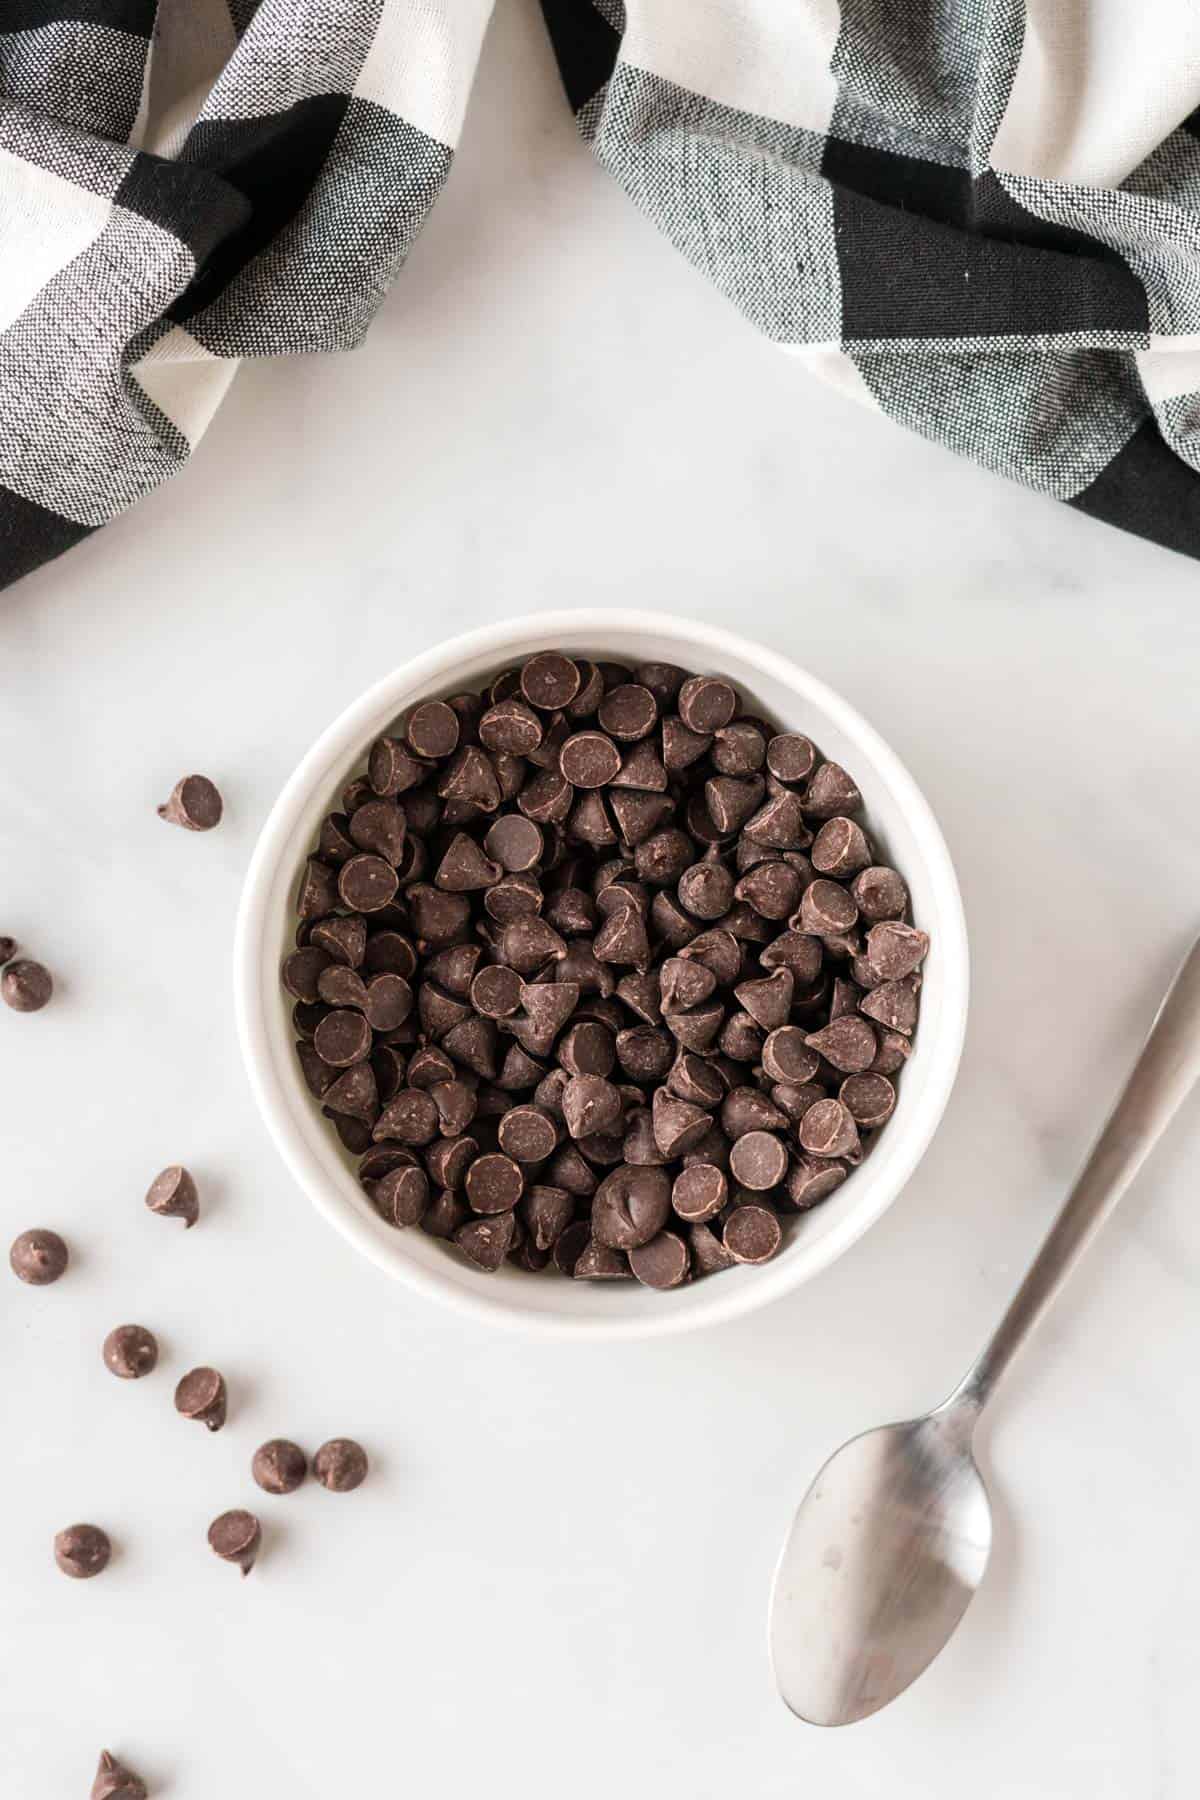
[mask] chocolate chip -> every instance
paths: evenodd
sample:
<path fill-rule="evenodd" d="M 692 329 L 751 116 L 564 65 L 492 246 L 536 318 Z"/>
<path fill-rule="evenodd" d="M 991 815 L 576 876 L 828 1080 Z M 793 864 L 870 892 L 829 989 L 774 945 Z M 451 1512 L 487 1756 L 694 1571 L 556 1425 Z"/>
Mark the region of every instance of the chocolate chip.
<path fill-rule="evenodd" d="M 823 961 L 823 951 L 821 941 L 816 935 L 791 928 L 781 934 L 759 954 L 759 962 L 766 968 L 786 967 L 790 969 L 797 985 L 802 988 L 809 986 L 819 978 Z"/>
<path fill-rule="evenodd" d="M 256 1516 L 243 1509 L 235 1509 L 218 1516 L 209 1527 L 207 1536 L 210 1547 L 218 1557 L 239 1567 L 244 1577 L 249 1574 L 257 1559 L 261 1546 L 261 1528 Z"/>
<path fill-rule="evenodd" d="M 460 720 L 455 710 L 443 700 L 421 702 L 408 717 L 405 733 L 409 747 L 415 757 L 439 761 L 450 755 L 458 746 L 460 735 Z"/>
<path fill-rule="evenodd" d="M 543 652 L 531 658 L 521 669 L 520 687 L 526 701 L 541 711 L 554 711 L 567 707 L 578 694 L 582 685 L 580 670 L 574 662 L 560 652 Z"/>
<path fill-rule="evenodd" d="M 930 942 L 927 934 L 897 920 L 875 923 L 866 935 L 865 950 L 867 959 L 882 981 L 899 980 L 914 973 L 929 952 Z"/>
<path fill-rule="evenodd" d="M 468 1203 L 476 1214 L 491 1215 L 512 1211 L 524 1192 L 524 1176 L 518 1163 L 510 1154 L 484 1154 L 474 1160 L 467 1172 L 465 1187 Z"/>
<path fill-rule="evenodd" d="M 224 1377 L 216 1370 L 203 1365 L 188 1372 L 177 1384 L 174 1397 L 175 1408 L 185 1418 L 203 1423 L 210 1432 L 216 1432 L 224 1425 L 227 1413 L 227 1392 Z"/>
<path fill-rule="evenodd" d="M 534 1105 L 514 1107 L 502 1117 L 499 1126 L 499 1144 L 505 1155 L 519 1163 L 539 1163 L 552 1154 L 558 1141 L 558 1133 L 551 1115 Z"/>
<path fill-rule="evenodd" d="M 628 1253 L 629 1266 L 635 1277 L 645 1285 L 662 1290 L 672 1289 L 687 1279 L 690 1263 L 688 1248 L 680 1236 L 664 1229 L 648 1242 L 633 1249 Z"/>
<path fill-rule="evenodd" d="M 858 1135 L 853 1116 L 839 1100 L 825 1099 L 809 1108 L 800 1123 L 798 1134 L 801 1147 L 812 1155 L 825 1158 L 842 1157 L 853 1154 L 859 1147 Z"/>
<path fill-rule="evenodd" d="M 626 1257 L 619 1251 L 603 1246 L 593 1239 L 585 1245 L 574 1263 L 572 1274 L 575 1279 L 596 1279 L 605 1280 L 627 1278 L 630 1272 Z"/>
<path fill-rule="evenodd" d="M 511 1211 L 495 1216 L 470 1219 L 455 1230 L 452 1240 L 473 1265 L 484 1272 L 493 1273 L 499 1269 L 514 1240 L 515 1224 Z"/>
<path fill-rule="evenodd" d="M 757 1088 L 747 1085 L 740 1085 L 730 1090 L 721 1105 L 720 1120 L 726 1136 L 733 1142 L 753 1132 L 769 1132 L 782 1129 L 788 1122 L 787 1117 L 773 1099 Z"/>
<path fill-rule="evenodd" d="M 465 895 L 441 891 L 431 884 L 419 883 L 409 888 L 408 897 L 418 949 L 424 951 L 449 946 L 462 939 L 468 931 L 470 920 L 470 903 Z"/>
<path fill-rule="evenodd" d="M 766 766 L 779 782 L 797 784 L 808 780 L 816 764 L 816 751 L 810 740 L 800 734 L 782 733 L 771 738 L 766 749 Z"/>
<path fill-rule="evenodd" d="M 633 683 L 621 685 L 611 690 L 603 699 L 598 710 L 599 725 L 610 736 L 624 742 L 631 742 L 645 738 L 654 728 L 658 718 L 658 703 L 653 693 L 643 685 Z"/>
<path fill-rule="evenodd" d="M 413 1053 L 408 1066 L 408 1087 L 428 1092 L 439 1082 L 454 1080 L 456 1071 L 454 1063 L 444 1050 L 429 1044 L 423 1044 Z"/>
<path fill-rule="evenodd" d="M 661 796 L 665 795 L 668 785 L 667 768 L 653 741 L 644 739 L 631 747 L 624 755 L 619 772 L 612 779 L 610 785 L 613 790 L 629 790 Z M 612 797 L 615 807 L 616 797 L 615 792 Z"/>
<path fill-rule="evenodd" d="M 108 1751 L 103 1751 L 100 1756 L 97 1772 L 91 1791 L 91 1800 L 147 1800 L 148 1789 L 142 1779 Z"/>
<path fill-rule="evenodd" d="M 621 755 L 612 739 L 599 731 L 583 731 L 570 736 L 562 746 L 559 761 L 561 776 L 574 787 L 588 790 L 599 789 L 613 780 L 621 766 Z"/>
<path fill-rule="evenodd" d="M 322 1060 L 333 1067 L 342 1068 L 366 1059 L 371 1049 L 371 1028 L 361 1013 L 348 1009 L 329 1012 L 317 1025 L 313 1040 L 314 1047 Z"/>
<path fill-rule="evenodd" d="M 512 873 L 520 873 L 533 869 L 541 859 L 543 852 L 543 834 L 537 824 L 519 814 L 509 813 L 497 819 L 490 828 L 484 840 L 484 848 L 488 856 L 502 869 Z"/>
<path fill-rule="evenodd" d="M 670 1178 L 660 1167 L 623 1167 L 606 1176 L 596 1189 L 592 1201 L 592 1231 L 597 1241 L 612 1249 L 629 1250 L 649 1242 L 664 1226 L 670 1211 L 672 1185 Z"/>
<path fill-rule="evenodd" d="M 724 836 L 735 834 L 755 813 L 762 803 L 764 792 L 763 779 L 756 775 L 743 778 L 726 775 L 710 778 L 705 785 L 704 794 L 708 813 L 718 831 Z"/>
<path fill-rule="evenodd" d="M 851 886 L 851 893 L 863 919 L 871 923 L 887 920 L 902 919 L 908 907 L 908 891 L 902 879 L 895 870 L 883 865 L 876 865 L 865 869 L 856 876 Z"/>
<path fill-rule="evenodd" d="M 663 719 L 663 762 L 668 773 L 678 775 L 693 764 L 709 750 L 712 740 L 710 734 L 693 731 L 679 718 L 673 716 Z"/>
<path fill-rule="evenodd" d="M 670 663 L 658 661 L 649 661 L 638 664 L 633 672 L 635 681 L 642 686 L 649 689 L 661 707 L 667 707 L 674 702 L 686 677 L 687 672 L 678 666 Z"/>
<path fill-rule="evenodd" d="M 782 1230 L 777 1216 L 765 1207 L 753 1204 L 736 1206 L 727 1217 L 723 1230 L 723 1242 L 727 1251 L 739 1263 L 759 1264 L 767 1261 L 776 1254 L 782 1244 Z"/>
<path fill-rule="evenodd" d="M 815 879 L 805 890 L 801 901 L 799 924 L 801 931 L 826 939 L 847 933 L 852 930 L 858 919 L 857 907 L 847 890 L 828 878 Z"/>
<path fill-rule="evenodd" d="M 742 1187 L 758 1192 L 770 1190 L 782 1181 L 787 1171 L 788 1161 L 786 1148 L 778 1137 L 767 1131 L 753 1130 L 738 1138 L 730 1151 L 730 1167 L 733 1177 Z"/>
<path fill-rule="evenodd" d="M 571 1222 L 574 1214 L 574 1200 L 564 1188 L 550 1185 L 535 1185 L 526 1192 L 520 1203 L 520 1214 L 532 1242 L 541 1251 L 552 1251 L 561 1234 Z"/>
<path fill-rule="evenodd" d="M 848 1076 L 839 1088 L 838 1098 L 851 1114 L 860 1130 L 876 1129 L 885 1124 L 895 1109 L 896 1101 L 895 1087 L 887 1077 L 877 1073 L 858 1073 Z"/>
<path fill-rule="evenodd" d="M 724 776 L 741 776 L 759 772 L 765 760 L 766 739 L 757 725 L 748 720 L 736 720 L 715 732 L 711 755 L 713 766 Z"/>
<path fill-rule="evenodd" d="M 16 953 L 18 947 L 16 941 L 10 936 L 0 935 L 0 968 L 12 960 Z"/>
<path fill-rule="evenodd" d="M 360 853 L 342 865 L 337 880 L 337 892 L 342 902 L 352 911 L 358 913 L 371 913 L 377 911 L 390 902 L 398 891 L 399 881 L 395 868 L 383 858 L 374 854 Z"/>
<path fill-rule="evenodd" d="M 358 972 L 344 965 L 328 963 L 318 977 L 317 986 L 318 996 L 327 1007 L 334 1008 L 341 1007 L 364 1008 L 367 996 L 366 986 Z"/>
<path fill-rule="evenodd" d="M 705 1164 L 699 1164 L 685 1169 L 676 1177 L 672 1187 L 672 1205 L 678 1216 L 689 1224 L 703 1222 L 715 1216 L 727 1202 L 729 1186 L 721 1169 Z"/>
<path fill-rule="evenodd" d="M 808 1045 L 806 1033 L 795 1025 L 784 1025 L 770 1032 L 763 1045 L 762 1059 L 764 1071 L 772 1081 L 800 1084 L 810 1081 L 816 1074 L 819 1066 L 819 1053 Z"/>
<path fill-rule="evenodd" d="M 317 922 L 311 929 L 310 944 L 315 951 L 325 954 L 326 958 L 357 970 L 363 963 L 367 947 L 367 929 L 365 919 L 358 915 L 328 917 Z"/>
<path fill-rule="evenodd" d="M 805 1040 L 809 1048 L 817 1052 L 834 1068 L 843 1073 L 857 1073 L 869 1069 L 874 1061 L 877 1049 L 876 1036 L 870 1025 L 857 1015 L 846 1014 L 834 1020 L 820 1031 L 808 1034 Z"/>
<path fill-rule="evenodd" d="M 415 973 L 417 965 L 415 950 L 410 939 L 398 930 L 382 929 L 368 934 L 361 966 L 370 973 L 390 972 L 408 979 Z"/>
<path fill-rule="evenodd" d="M 359 1443 L 348 1438 L 334 1438 L 322 1444 L 313 1458 L 312 1471 L 317 1481 L 329 1491 L 339 1493 L 352 1491 L 361 1486 L 368 1473 L 368 1457 Z"/>
<path fill-rule="evenodd" d="M 920 983 L 919 976 L 909 975 L 903 979 L 883 982 L 866 995 L 861 1003 L 861 1011 L 869 1018 L 876 1021 L 890 1031 L 909 1036 L 915 1028 L 918 1009 L 917 995 Z"/>
<path fill-rule="evenodd" d="M 69 1261 L 69 1252 L 66 1244 L 59 1234 L 46 1228 L 35 1228 L 21 1233 L 12 1244 L 9 1257 L 11 1270 L 24 1283 L 35 1286 L 53 1285 L 65 1272 Z"/>
<path fill-rule="evenodd" d="M 786 919 L 798 906 L 802 889 L 801 876 L 782 860 L 758 862 L 736 884 L 734 895 L 737 900 L 747 903 L 763 918 L 775 921 Z"/>
<path fill-rule="evenodd" d="M 168 822 L 196 832 L 206 832 L 218 825 L 222 817 L 223 803 L 219 791 L 209 779 L 200 775 L 188 775 L 176 784 L 167 802 L 158 808 L 158 816 Z"/>
<path fill-rule="evenodd" d="M 730 985 L 736 980 L 742 965 L 742 957 L 737 941 L 730 932 L 720 928 L 714 928 L 697 936 L 678 952 L 683 959 L 696 961 L 712 971 L 720 985 Z"/>
<path fill-rule="evenodd" d="M 407 834 L 407 816 L 393 800 L 376 799 L 366 803 L 355 811 L 349 821 L 349 835 L 359 850 L 376 854 L 393 867 L 401 865 Z"/>
<path fill-rule="evenodd" d="M 104 1340 L 102 1352 L 105 1364 L 111 1373 L 123 1379 L 136 1380 L 152 1372 L 158 1361 L 158 1344 L 153 1334 L 140 1325 L 121 1325 L 110 1331 Z"/>
<path fill-rule="evenodd" d="M 871 860 L 871 849 L 865 835 L 855 821 L 846 818 L 834 817 L 827 820 L 818 830 L 811 847 L 811 865 L 820 875 L 844 879 L 867 867 Z"/>
<path fill-rule="evenodd" d="M 74 1579 L 90 1579 L 101 1573 L 108 1564 L 111 1556 L 111 1543 L 107 1534 L 99 1527 L 87 1523 L 74 1525 L 58 1532 L 54 1540 L 54 1554 L 57 1565 L 62 1572 Z"/>
<path fill-rule="evenodd" d="M 421 784 L 429 774 L 428 766 L 413 756 L 399 740 L 385 736 L 377 740 L 371 750 L 368 761 L 368 780 L 370 789 L 379 797 L 392 798 Z"/>
<path fill-rule="evenodd" d="M 695 1224 L 690 1227 L 688 1236 L 693 1276 L 700 1277 L 734 1266 L 734 1259 L 711 1229 L 706 1224 Z"/>
<path fill-rule="evenodd" d="M 303 1451 L 293 1442 L 283 1439 L 272 1439 L 261 1445 L 254 1454 L 250 1471 L 258 1486 L 271 1495 L 287 1495 L 297 1490 L 304 1481 L 307 1471 L 307 1460 Z"/>
<path fill-rule="evenodd" d="M 11 1009 L 23 1013 L 38 1012 L 47 1005 L 53 994 L 53 980 L 48 970 L 36 961 L 18 958 L 7 963 L 0 975 L 0 996 Z"/>
<path fill-rule="evenodd" d="M 397 1229 L 406 1229 L 420 1223 L 430 1199 L 429 1179 L 425 1171 L 418 1166 L 401 1165 L 382 1175 L 377 1181 L 367 1184 L 368 1196 L 376 1210 L 387 1223 Z"/>
<path fill-rule="evenodd" d="M 809 816 L 824 819 L 855 812 L 862 804 L 862 794 L 844 767 L 834 762 L 825 762 L 820 765 L 813 774 L 803 797 L 804 810 Z"/>
<path fill-rule="evenodd" d="M 620 1119 L 622 1108 L 620 1093 L 612 1083 L 600 1076 L 585 1074 L 571 1077 L 564 1088 L 562 1102 L 565 1122 L 572 1138 L 576 1139 L 612 1129 Z"/>
<path fill-rule="evenodd" d="M 784 850 L 803 850 L 812 840 L 798 795 L 781 788 L 778 793 L 770 795 L 747 822 L 744 828 L 746 837 L 763 847 Z"/>
<path fill-rule="evenodd" d="M 706 921 L 714 921 L 723 917 L 732 903 L 735 883 L 732 874 L 721 862 L 707 858 L 686 869 L 679 879 L 677 890 L 680 902 L 691 915 Z"/>
<path fill-rule="evenodd" d="M 731 685 L 719 677 L 696 675 L 684 681 L 678 693 L 678 714 L 687 728 L 696 734 L 711 735 L 730 723 L 737 709 L 737 697 Z"/>
<path fill-rule="evenodd" d="M 672 1095 L 690 1104 L 706 1108 L 719 1104 L 725 1092 L 724 1082 L 718 1069 L 713 1063 L 685 1049 L 678 1054 L 670 1071 L 666 1085 Z"/>
<path fill-rule="evenodd" d="M 374 1127 L 373 1135 L 376 1141 L 393 1140 L 412 1146 L 421 1146 L 432 1142 L 439 1129 L 439 1118 L 437 1106 L 430 1093 L 411 1086 L 399 1093 L 388 1103 Z M 413 1078 L 410 1063 L 409 1075 L 410 1083 Z"/>
<path fill-rule="evenodd" d="M 739 1004 L 762 1029 L 769 1034 L 787 1023 L 794 996 L 794 978 L 790 969 L 782 967 L 774 970 L 766 977 L 755 978 L 738 984 L 734 989 L 734 995 Z"/>

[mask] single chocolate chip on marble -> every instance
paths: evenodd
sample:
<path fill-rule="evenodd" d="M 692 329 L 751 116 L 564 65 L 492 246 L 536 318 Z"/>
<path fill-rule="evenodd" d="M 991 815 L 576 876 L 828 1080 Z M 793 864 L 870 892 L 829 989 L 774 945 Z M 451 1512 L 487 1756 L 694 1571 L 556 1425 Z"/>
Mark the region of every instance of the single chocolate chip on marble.
<path fill-rule="evenodd" d="M 824 762 L 814 772 L 803 797 L 804 810 L 811 817 L 823 819 L 852 813 L 862 806 L 862 794 L 853 780 L 842 766 L 834 762 Z"/>
<path fill-rule="evenodd" d="M 147 1800 L 148 1791 L 142 1779 L 109 1751 L 101 1751 L 97 1772 L 92 1786 L 90 1800 Z"/>
<path fill-rule="evenodd" d="M 543 855 L 544 843 L 542 831 L 536 823 L 517 813 L 507 813 L 496 819 L 489 829 L 484 840 L 484 849 L 488 857 L 503 870 L 512 873 L 521 873 L 535 868 Z"/>
<path fill-rule="evenodd" d="M 161 1216 L 182 1218 L 185 1222 L 185 1229 L 189 1229 L 197 1222 L 199 1215 L 198 1191 L 194 1178 L 183 1165 L 169 1165 L 157 1174 L 145 1194 L 145 1203 L 148 1209 Z"/>
<path fill-rule="evenodd" d="M 653 693 L 643 685 L 632 683 L 621 685 L 611 690 L 604 698 L 598 707 L 598 721 L 604 732 L 623 742 L 632 742 L 645 738 L 653 730 L 658 718 L 658 703 Z"/>
<path fill-rule="evenodd" d="M 915 1028 L 918 1010 L 919 976 L 910 975 L 900 980 L 885 981 L 866 994 L 860 1005 L 861 1012 L 890 1031 L 909 1036 Z"/>
<path fill-rule="evenodd" d="M 38 1012 L 47 1005 L 53 995 L 53 978 L 43 964 L 28 959 L 18 958 L 7 963 L 0 974 L 0 996 L 11 1009 L 23 1013 Z"/>
<path fill-rule="evenodd" d="M 769 1033 L 763 1045 L 762 1061 L 764 1071 L 772 1081 L 800 1084 L 810 1081 L 816 1074 L 819 1066 L 819 1053 L 808 1045 L 805 1032 L 796 1025 L 783 1025 Z"/>
<path fill-rule="evenodd" d="M 868 961 L 883 981 L 899 980 L 914 973 L 928 954 L 930 941 L 926 933 L 897 920 L 875 923 L 866 935 L 865 952 Z"/>
<path fill-rule="evenodd" d="M 629 1250 L 646 1243 L 662 1229 L 670 1213 L 672 1182 L 661 1167 L 621 1166 L 605 1177 L 596 1189 L 592 1200 L 591 1229 L 597 1240 L 609 1248 Z"/>
<path fill-rule="evenodd" d="M 672 1206 L 679 1217 L 689 1223 L 700 1223 L 714 1217 L 728 1200 L 728 1184 L 722 1170 L 711 1165 L 699 1164 L 685 1169 L 675 1178 L 672 1188 Z"/>
<path fill-rule="evenodd" d="M 837 1100 L 825 1099 L 809 1108 L 800 1123 L 798 1134 L 801 1147 L 813 1155 L 826 1158 L 845 1157 L 857 1151 L 859 1147 L 858 1133 L 853 1117 L 844 1104 Z"/>
<path fill-rule="evenodd" d="M 805 1041 L 810 1049 L 815 1051 L 840 1072 L 850 1074 L 863 1072 L 871 1067 L 877 1051 L 876 1034 L 865 1019 L 852 1014 L 846 1014 L 834 1020 L 820 1031 L 808 1034 Z"/>
<path fill-rule="evenodd" d="M 841 817 L 832 817 L 822 824 L 811 845 L 811 863 L 818 874 L 843 880 L 868 866 L 871 860 L 871 849 L 864 833 L 855 821 Z"/>
<path fill-rule="evenodd" d="M 371 1050 L 371 1029 L 365 1017 L 358 1011 L 346 1009 L 329 1012 L 319 1023 L 314 1033 L 313 1043 L 318 1055 L 329 1065 L 340 1068 L 365 1060 Z"/>
<path fill-rule="evenodd" d="M 186 1373 L 176 1386 L 174 1400 L 176 1410 L 184 1417 L 204 1424 L 209 1431 L 214 1433 L 223 1427 L 227 1414 L 227 1390 L 223 1376 L 212 1367 L 200 1366 Z"/>
<path fill-rule="evenodd" d="M 589 790 L 598 789 L 610 783 L 621 768 L 621 755 L 614 741 L 602 732 L 589 730 L 571 735 L 562 746 L 559 759 L 559 769 L 563 778 L 574 787 Z"/>
<path fill-rule="evenodd" d="M 695 675 L 684 681 L 679 691 L 677 704 L 679 716 L 690 731 L 709 736 L 730 723 L 737 709 L 737 697 L 731 685 L 720 677 Z"/>
<path fill-rule="evenodd" d="M 690 1266 L 688 1247 L 679 1235 L 669 1230 L 662 1230 L 648 1242 L 631 1249 L 628 1254 L 629 1266 L 635 1277 L 645 1285 L 661 1290 L 668 1290 L 678 1286 L 686 1280 Z"/>
<path fill-rule="evenodd" d="M 157 809 L 159 817 L 168 822 L 196 832 L 206 832 L 219 825 L 223 811 L 223 802 L 219 791 L 209 778 L 200 775 L 190 775 L 182 778 L 176 785 L 167 801 Z"/>
<path fill-rule="evenodd" d="M 826 939 L 843 935 L 853 930 L 858 918 L 857 908 L 848 891 L 837 883 L 826 878 L 817 878 L 806 888 L 802 897 L 798 920 L 800 931 Z"/>
<path fill-rule="evenodd" d="M 337 891 L 343 903 L 355 913 L 371 913 L 379 910 L 390 902 L 398 891 L 399 881 L 395 868 L 381 856 L 362 852 L 343 864 L 337 877 Z"/>
<path fill-rule="evenodd" d="M 14 1274 L 24 1283 L 35 1286 L 48 1286 L 59 1280 L 66 1270 L 69 1262 L 69 1252 L 66 1243 L 58 1233 L 45 1228 L 34 1228 L 21 1233 L 13 1242 L 9 1255 L 10 1266 Z"/>
<path fill-rule="evenodd" d="M 452 706 L 439 699 L 418 704 L 406 720 L 405 735 L 410 749 L 416 758 L 439 760 L 451 755 L 459 743 L 461 728 L 459 716 Z"/>
<path fill-rule="evenodd" d="M 207 1536 L 210 1547 L 218 1557 L 239 1567 L 244 1578 L 250 1573 L 258 1557 L 262 1537 L 260 1523 L 253 1514 L 243 1509 L 234 1509 L 218 1516 L 209 1527 Z"/>
<path fill-rule="evenodd" d="M 54 1554 L 57 1565 L 62 1572 L 74 1579 L 90 1579 L 101 1573 L 108 1564 L 111 1556 L 111 1543 L 107 1534 L 100 1528 L 92 1524 L 80 1523 L 59 1531 L 54 1538 Z"/>
<path fill-rule="evenodd" d="M 329 1491 L 339 1493 L 352 1491 L 361 1486 L 367 1476 L 369 1465 L 366 1453 L 358 1442 L 348 1438 L 340 1437 L 329 1440 L 321 1445 L 313 1457 L 312 1470 L 317 1481 Z"/>
<path fill-rule="evenodd" d="M 103 1359 L 110 1372 L 122 1379 L 137 1380 L 152 1372 L 158 1361 L 158 1344 L 153 1334 L 142 1326 L 132 1324 L 115 1327 L 105 1338 L 102 1349 Z"/>
<path fill-rule="evenodd" d="M 283 1439 L 272 1439 L 263 1444 L 255 1451 L 250 1469 L 254 1480 L 263 1491 L 278 1496 L 294 1493 L 301 1485 L 307 1473 L 307 1459 L 302 1449 L 292 1441 Z"/>
<path fill-rule="evenodd" d="M 736 1206 L 726 1218 L 722 1234 L 725 1248 L 738 1263 L 759 1264 L 767 1261 L 776 1254 L 782 1244 L 782 1230 L 777 1216 L 766 1207 L 754 1204 Z"/>
<path fill-rule="evenodd" d="M 736 1139 L 730 1151 L 730 1166 L 733 1177 L 742 1187 L 758 1192 L 766 1191 L 778 1185 L 787 1173 L 788 1159 L 786 1147 L 778 1137 L 767 1131 L 753 1130 Z"/>
<path fill-rule="evenodd" d="M 802 783 L 808 779 L 816 765 L 817 758 L 815 748 L 808 738 L 800 734 L 782 732 L 769 740 L 766 752 L 766 764 L 771 774 L 784 783 Z"/>
<path fill-rule="evenodd" d="M 574 662 L 560 652 L 549 651 L 537 654 L 524 664 L 520 676 L 520 689 L 526 701 L 540 711 L 556 711 L 567 707 L 578 694 L 582 685 L 580 670 Z"/>
<path fill-rule="evenodd" d="M 600 1244 L 593 1238 L 585 1245 L 576 1259 L 572 1271 L 573 1279 L 607 1280 L 627 1278 L 630 1273 L 628 1261 L 622 1252 Z"/>
<path fill-rule="evenodd" d="M 453 1232 L 453 1241 L 475 1267 L 486 1273 L 494 1273 L 500 1268 L 506 1255 L 511 1248 L 516 1234 L 514 1216 L 510 1211 L 495 1216 L 470 1218 Z"/>

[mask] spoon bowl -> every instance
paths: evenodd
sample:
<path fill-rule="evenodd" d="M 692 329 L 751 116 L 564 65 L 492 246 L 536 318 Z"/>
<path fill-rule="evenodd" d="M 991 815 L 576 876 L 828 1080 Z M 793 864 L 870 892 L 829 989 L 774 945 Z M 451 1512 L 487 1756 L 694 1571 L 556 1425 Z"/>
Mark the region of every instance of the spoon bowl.
<path fill-rule="evenodd" d="M 985 1572 L 992 1538 L 991 1511 L 984 1483 L 970 1451 L 974 1409 L 947 1406 L 920 1418 L 871 1430 L 849 1441 L 821 1468 L 796 1514 L 776 1572 L 770 1615 L 770 1649 L 777 1686 L 789 1709 L 808 1722 L 832 1727 L 864 1719 L 896 1697 L 920 1675 L 953 1633 Z"/>

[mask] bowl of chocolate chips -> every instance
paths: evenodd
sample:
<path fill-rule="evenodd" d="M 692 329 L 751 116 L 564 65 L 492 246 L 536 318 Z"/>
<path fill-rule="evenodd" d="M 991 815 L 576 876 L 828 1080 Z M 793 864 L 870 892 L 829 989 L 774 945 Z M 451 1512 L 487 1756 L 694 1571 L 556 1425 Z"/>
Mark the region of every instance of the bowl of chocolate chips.
<path fill-rule="evenodd" d="M 255 1097 L 291 1173 L 323 1214 L 380 1267 L 424 1293 L 495 1322 L 583 1337 L 656 1335 L 739 1315 L 799 1285 L 844 1252 L 902 1191 L 938 1125 L 956 1074 L 967 1014 L 968 959 L 962 907 L 950 856 L 927 802 L 894 754 L 845 701 L 773 650 L 728 632 L 648 612 L 584 611 L 540 614 L 473 632 L 417 657 L 378 682 L 323 734 L 285 787 L 264 828 L 246 880 L 235 949 L 239 1032 Z"/>

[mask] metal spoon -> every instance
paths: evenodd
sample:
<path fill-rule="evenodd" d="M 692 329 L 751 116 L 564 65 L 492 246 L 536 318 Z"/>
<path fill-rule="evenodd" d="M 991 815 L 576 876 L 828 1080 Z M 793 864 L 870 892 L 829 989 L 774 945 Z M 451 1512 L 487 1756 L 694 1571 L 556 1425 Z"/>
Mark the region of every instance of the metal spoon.
<path fill-rule="evenodd" d="M 1012 1357 L 1048 1306 L 1084 1248 L 1123 1195 L 1200 1074 L 1200 942 L 1190 952 L 1165 997 L 1140 1056 L 1078 1179 L 993 1337 L 949 1398 L 927 1416 L 864 1433 L 848 1442 L 822 1467 L 796 1515 L 776 1573 L 770 1612 L 770 1651 L 779 1692 L 794 1713 L 813 1724 L 842 1725 L 867 1717 L 898 1696 L 920 1675 L 952 1635 L 985 1572 L 992 1534 L 990 1502 L 971 1450 L 976 1420 Z"/>

